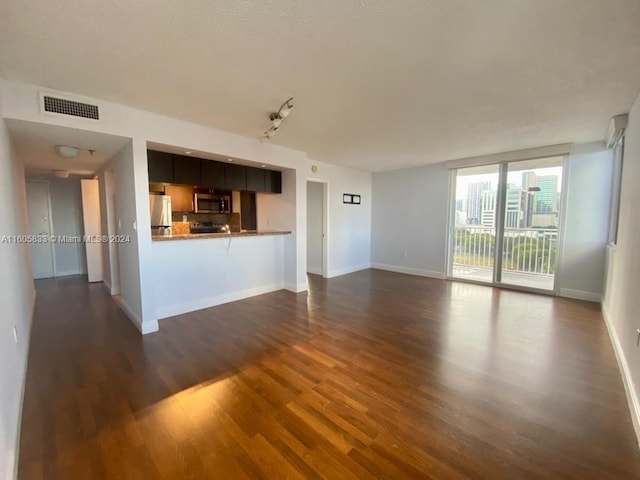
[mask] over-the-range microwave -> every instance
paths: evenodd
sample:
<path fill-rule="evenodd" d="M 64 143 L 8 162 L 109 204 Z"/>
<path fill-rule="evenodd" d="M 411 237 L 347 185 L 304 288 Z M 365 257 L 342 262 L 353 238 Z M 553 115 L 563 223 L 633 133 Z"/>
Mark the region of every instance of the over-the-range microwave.
<path fill-rule="evenodd" d="M 195 213 L 230 213 L 231 203 L 231 199 L 229 195 L 217 194 L 210 194 L 194 193 L 194 209 Z"/>

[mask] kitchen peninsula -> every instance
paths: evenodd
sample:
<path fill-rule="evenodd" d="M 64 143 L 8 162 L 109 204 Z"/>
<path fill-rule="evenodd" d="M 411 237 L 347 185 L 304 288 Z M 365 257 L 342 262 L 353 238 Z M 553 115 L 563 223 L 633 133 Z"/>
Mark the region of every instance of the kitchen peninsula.
<path fill-rule="evenodd" d="M 156 318 L 161 319 L 285 288 L 285 251 L 295 247 L 295 240 L 287 222 L 274 221 L 274 228 L 263 228 L 271 223 L 271 218 L 283 218 L 278 212 L 289 204 L 282 194 L 281 172 L 260 168 L 149 150 L 148 155 L 150 202 L 153 196 L 171 197 L 171 201 L 163 202 L 171 211 L 162 216 L 166 225 L 162 226 L 152 223 L 151 254 L 154 271 L 154 287 L 153 292 Z M 258 229 L 257 212 L 262 207 L 263 214 L 262 229 Z M 271 210 L 274 217 L 264 215 Z"/>

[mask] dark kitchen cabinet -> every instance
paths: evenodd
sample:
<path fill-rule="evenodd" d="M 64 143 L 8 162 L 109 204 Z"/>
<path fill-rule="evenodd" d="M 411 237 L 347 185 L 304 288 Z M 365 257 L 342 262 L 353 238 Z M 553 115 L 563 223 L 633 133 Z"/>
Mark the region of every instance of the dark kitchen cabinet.
<path fill-rule="evenodd" d="M 256 193 L 244 191 L 240 193 L 241 201 L 241 229 L 246 230 L 256 230 L 257 226 Z"/>
<path fill-rule="evenodd" d="M 225 170 L 226 165 L 223 163 L 205 159 L 201 159 L 201 186 L 224 189 L 226 187 Z"/>
<path fill-rule="evenodd" d="M 265 192 L 265 170 L 260 168 L 251 167 L 247 167 L 246 173 L 247 181 L 247 190 L 255 192 Z"/>
<path fill-rule="evenodd" d="M 229 190 L 247 190 L 247 184 L 246 169 L 248 168 L 242 165 L 230 164 L 225 164 L 226 176 L 226 183 L 225 187 Z"/>
<path fill-rule="evenodd" d="M 279 194 L 282 193 L 282 185 L 281 172 L 277 171 L 267 170 L 265 173 L 265 191 L 269 193 L 275 193 Z"/>
<path fill-rule="evenodd" d="M 168 153 L 148 150 L 147 149 L 149 182 L 166 183 L 173 183 L 173 163 L 172 154 Z"/>
<path fill-rule="evenodd" d="M 200 169 L 201 165 L 201 159 L 182 155 L 173 155 L 173 183 L 189 185 L 201 185 L 201 173 Z"/>

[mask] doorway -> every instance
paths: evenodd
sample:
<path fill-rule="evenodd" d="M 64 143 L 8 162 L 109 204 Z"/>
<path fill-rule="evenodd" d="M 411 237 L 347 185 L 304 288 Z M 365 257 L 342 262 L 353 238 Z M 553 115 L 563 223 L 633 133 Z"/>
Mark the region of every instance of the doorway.
<path fill-rule="evenodd" d="M 327 193 L 328 186 L 327 183 L 315 181 L 307 181 L 307 273 L 319 275 L 327 278 L 327 220 L 328 216 Z"/>
<path fill-rule="evenodd" d="M 555 292 L 556 267 L 558 262 L 558 241 L 560 228 L 563 168 L 563 157 L 554 157 L 462 168 L 454 171 L 454 192 L 452 196 L 452 214 L 450 223 L 449 274 L 451 278 L 550 293 Z"/>
<path fill-rule="evenodd" d="M 50 278 L 55 276 L 55 268 L 51 238 L 53 230 L 51 220 L 51 207 L 49 183 L 42 181 L 27 181 L 26 186 L 27 206 L 29 226 L 29 234 L 34 241 L 30 242 L 32 254 L 32 260 L 33 278 L 37 279 Z"/>

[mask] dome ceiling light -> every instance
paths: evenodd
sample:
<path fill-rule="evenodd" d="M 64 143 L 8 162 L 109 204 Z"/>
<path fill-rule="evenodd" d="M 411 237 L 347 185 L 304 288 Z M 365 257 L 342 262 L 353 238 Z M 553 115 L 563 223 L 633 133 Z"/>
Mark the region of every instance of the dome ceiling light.
<path fill-rule="evenodd" d="M 55 150 L 57 155 L 63 158 L 74 158 L 78 156 L 80 149 L 76 147 L 72 146 L 64 145 L 56 145 Z"/>

